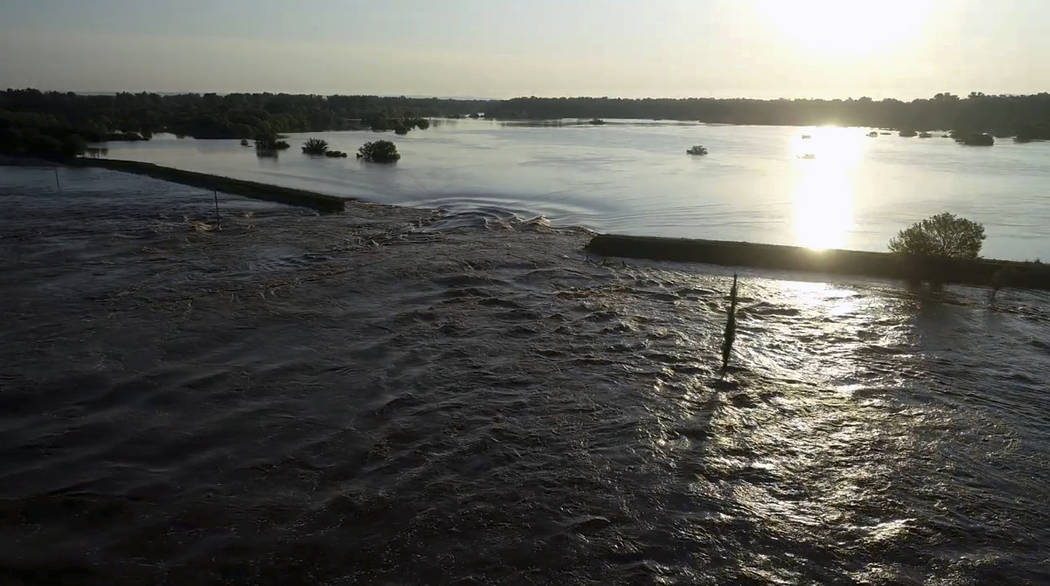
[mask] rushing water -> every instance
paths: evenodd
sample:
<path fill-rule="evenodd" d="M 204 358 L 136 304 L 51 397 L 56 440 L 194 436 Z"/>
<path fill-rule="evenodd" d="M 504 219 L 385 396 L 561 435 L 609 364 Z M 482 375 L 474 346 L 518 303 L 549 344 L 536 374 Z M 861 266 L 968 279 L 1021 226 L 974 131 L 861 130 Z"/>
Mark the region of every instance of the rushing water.
<path fill-rule="evenodd" d="M 60 194 L 50 169 L 0 169 L 0 301 L 0 578 L 19 584 L 404 584 L 934 584 L 948 586 L 1050 583 L 1050 296 L 1043 292 L 947 287 L 943 291 L 909 290 L 898 283 L 752 271 L 742 273 L 736 355 L 728 377 L 718 375 L 729 275 L 721 267 L 593 259 L 580 252 L 587 236 L 477 213 L 437 220 L 426 211 L 361 205 L 330 217 L 223 195 L 221 232 L 201 231 L 214 214 L 211 193 L 97 169 L 62 170 Z"/>
<path fill-rule="evenodd" d="M 495 206 L 525 216 L 544 215 L 556 225 L 581 225 L 604 232 L 691 237 L 880 251 L 898 230 L 924 217 L 947 210 L 986 224 L 985 256 L 1018 260 L 1050 259 L 1050 143 L 1017 144 L 1002 139 L 992 148 L 965 147 L 939 135 L 928 139 L 883 135 L 867 138 L 868 129 L 722 126 L 669 122 L 610 121 L 602 126 L 571 124 L 559 127 L 464 120 L 439 121 L 429 129 L 398 137 L 391 133 L 335 132 L 290 135 L 291 149 L 274 158 L 257 158 L 254 151 L 231 140 L 207 141 L 160 136 L 146 143 L 109 143 L 109 157 L 142 161 L 389 203 L 429 206 L 457 210 Z M 404 158 L 394 166 L 368 165 L 352 158 L 359 144 L 379 138 L 395 140 Z M 334 148 L 351 153 L 351 159 L 311 158 L 300 153 L 298 146 L 310 136 L 325 138 Z M 693 144 L 707 145 L 711 154 L 702 158 L 684 153 Z"/>

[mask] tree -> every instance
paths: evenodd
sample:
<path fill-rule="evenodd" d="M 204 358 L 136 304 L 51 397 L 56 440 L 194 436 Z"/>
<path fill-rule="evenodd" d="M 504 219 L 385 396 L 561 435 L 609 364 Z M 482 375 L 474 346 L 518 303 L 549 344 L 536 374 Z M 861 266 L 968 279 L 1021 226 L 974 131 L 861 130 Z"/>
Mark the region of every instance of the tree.
<path fill-rule="evenodd" d="M 373 142 L 368 142 L 359 148 L 357 157 L 372 162 L 387 163 L 396 161 L 400 159 L 400 155 L 397 151 L 395 144 L 389 141 L 381 140 Z"/>
<path fill-rule="evenodd" d="M 328 148 L 327 142 L 321 139 L 311 138 L 310 137 L 302 147 L 302 152 L 306 154 L 315 155 L 324 155 Z"/>
<path fill-rule="evenodd" d="M 898 233 L 889 243 L 889 250 L 894 253 L 913 256 L 950 258 L 959 259 L 977 259 L 985 236 L 984 225 L 945 212 L 923 220 Z"/>
<path fill-rule="evenodd" d="M 69 157 L 74 157 L 84 153 L 87 149 L 87 145 L 83 138 L 75 134 L 70 134 L 63 138 L 61 144 L 59 152 L 63 155 Z"/>

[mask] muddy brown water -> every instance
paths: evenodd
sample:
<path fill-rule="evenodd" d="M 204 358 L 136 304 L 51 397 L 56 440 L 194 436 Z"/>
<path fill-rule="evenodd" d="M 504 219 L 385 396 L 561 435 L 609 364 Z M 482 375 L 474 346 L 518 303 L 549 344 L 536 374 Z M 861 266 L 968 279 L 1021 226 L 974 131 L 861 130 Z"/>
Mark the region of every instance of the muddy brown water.
<path fill-rule="evenodd" d="M 694 584 L 1041 584 L 1050 582 L 1050 397 L 1050 295 L 1034 292 L 953 287 L 933 293 L 886 281 L 845 280 L 786 273 L 743 271 L 735 363 L 725 380 L 718 373 L 729 272 L 718 267 L 602 259 L 582 253 L 588 234 L 521 221 L 496 209 L 442 217 L 426 210 L 358 204 L 333 217 L 222 195 L 220 231 L 206 229 L 215 216 L 210 192 L 102 170 L 63 170 L 60 194 L 50 169 L 0 168 L 0 583 L 155 584 L 651 583 Z"/>

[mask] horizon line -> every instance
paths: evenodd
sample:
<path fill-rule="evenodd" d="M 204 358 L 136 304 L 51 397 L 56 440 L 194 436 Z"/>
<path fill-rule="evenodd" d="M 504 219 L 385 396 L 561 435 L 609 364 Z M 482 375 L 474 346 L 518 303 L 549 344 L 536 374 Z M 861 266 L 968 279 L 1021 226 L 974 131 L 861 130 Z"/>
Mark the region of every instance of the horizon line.
<path fill-rule="evenodd" d="M 168 91 L 142 90 L 70 90 L 8 87 L 5 91 L 21 91 L 32 90 L 44 93 L 70 93 L 83 96 L 96 96 L 117 95 L 122 93 L 139 94 L 153 94 L 162 96 L 201 95 L 213 94 L 223 96 L 239 94 L 263 94 L 330 97 L 345 96 L 359 96 L 383 98 L 428 99 L 435 99 L 457 101 L 507 101 L 517 99 L 596 99 L 619 100 L 730 100 L 775 101 L 856 101 L 868 99 L 876 102 L 890 100 L 905 102 L 931 99 L 940 94 L 954 95 L 965 100 L 974 93 L 987 97 L 1023 97 L 1044 95 L 1050 93 L 1050 89 L 1031 93 L 990 93 L 973 90 L 968 93 L 938 92 L 928 97 L 902 98 L 887 97 L 875 98 L 870 96 L 848 97 L 752 97 L 745 96 L 723 97 L 694 95 L 677 97 L 667 96 L 627 97 L 622 96 L 596 95 L 519 95 L 503 98 L 457 95 L 447 96 L 424 94 L 368 93 L 327 93 L 263 90 L 241 91 L 194 91 L 190 90 Z"/>

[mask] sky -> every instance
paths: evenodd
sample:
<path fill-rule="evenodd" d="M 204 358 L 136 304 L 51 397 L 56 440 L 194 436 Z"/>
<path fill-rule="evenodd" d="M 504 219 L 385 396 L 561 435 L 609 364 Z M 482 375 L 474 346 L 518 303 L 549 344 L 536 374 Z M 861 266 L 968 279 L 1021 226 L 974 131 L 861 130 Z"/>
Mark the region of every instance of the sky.
<path fill-rule="evenodd" d="M 1050 90 L 1050 0 L 527 0 L 369 0 L 317 0 L 294 2 L 287 0 L 0 0 L 0 87 L 90 92 L 126 91 L 199 92 L 285 91 L 295 93 L 405 95 L 500 98 L 531 96 L 834 98 L 860 97 L 913 99 L 941 92 L 1032 93 Z"/>

